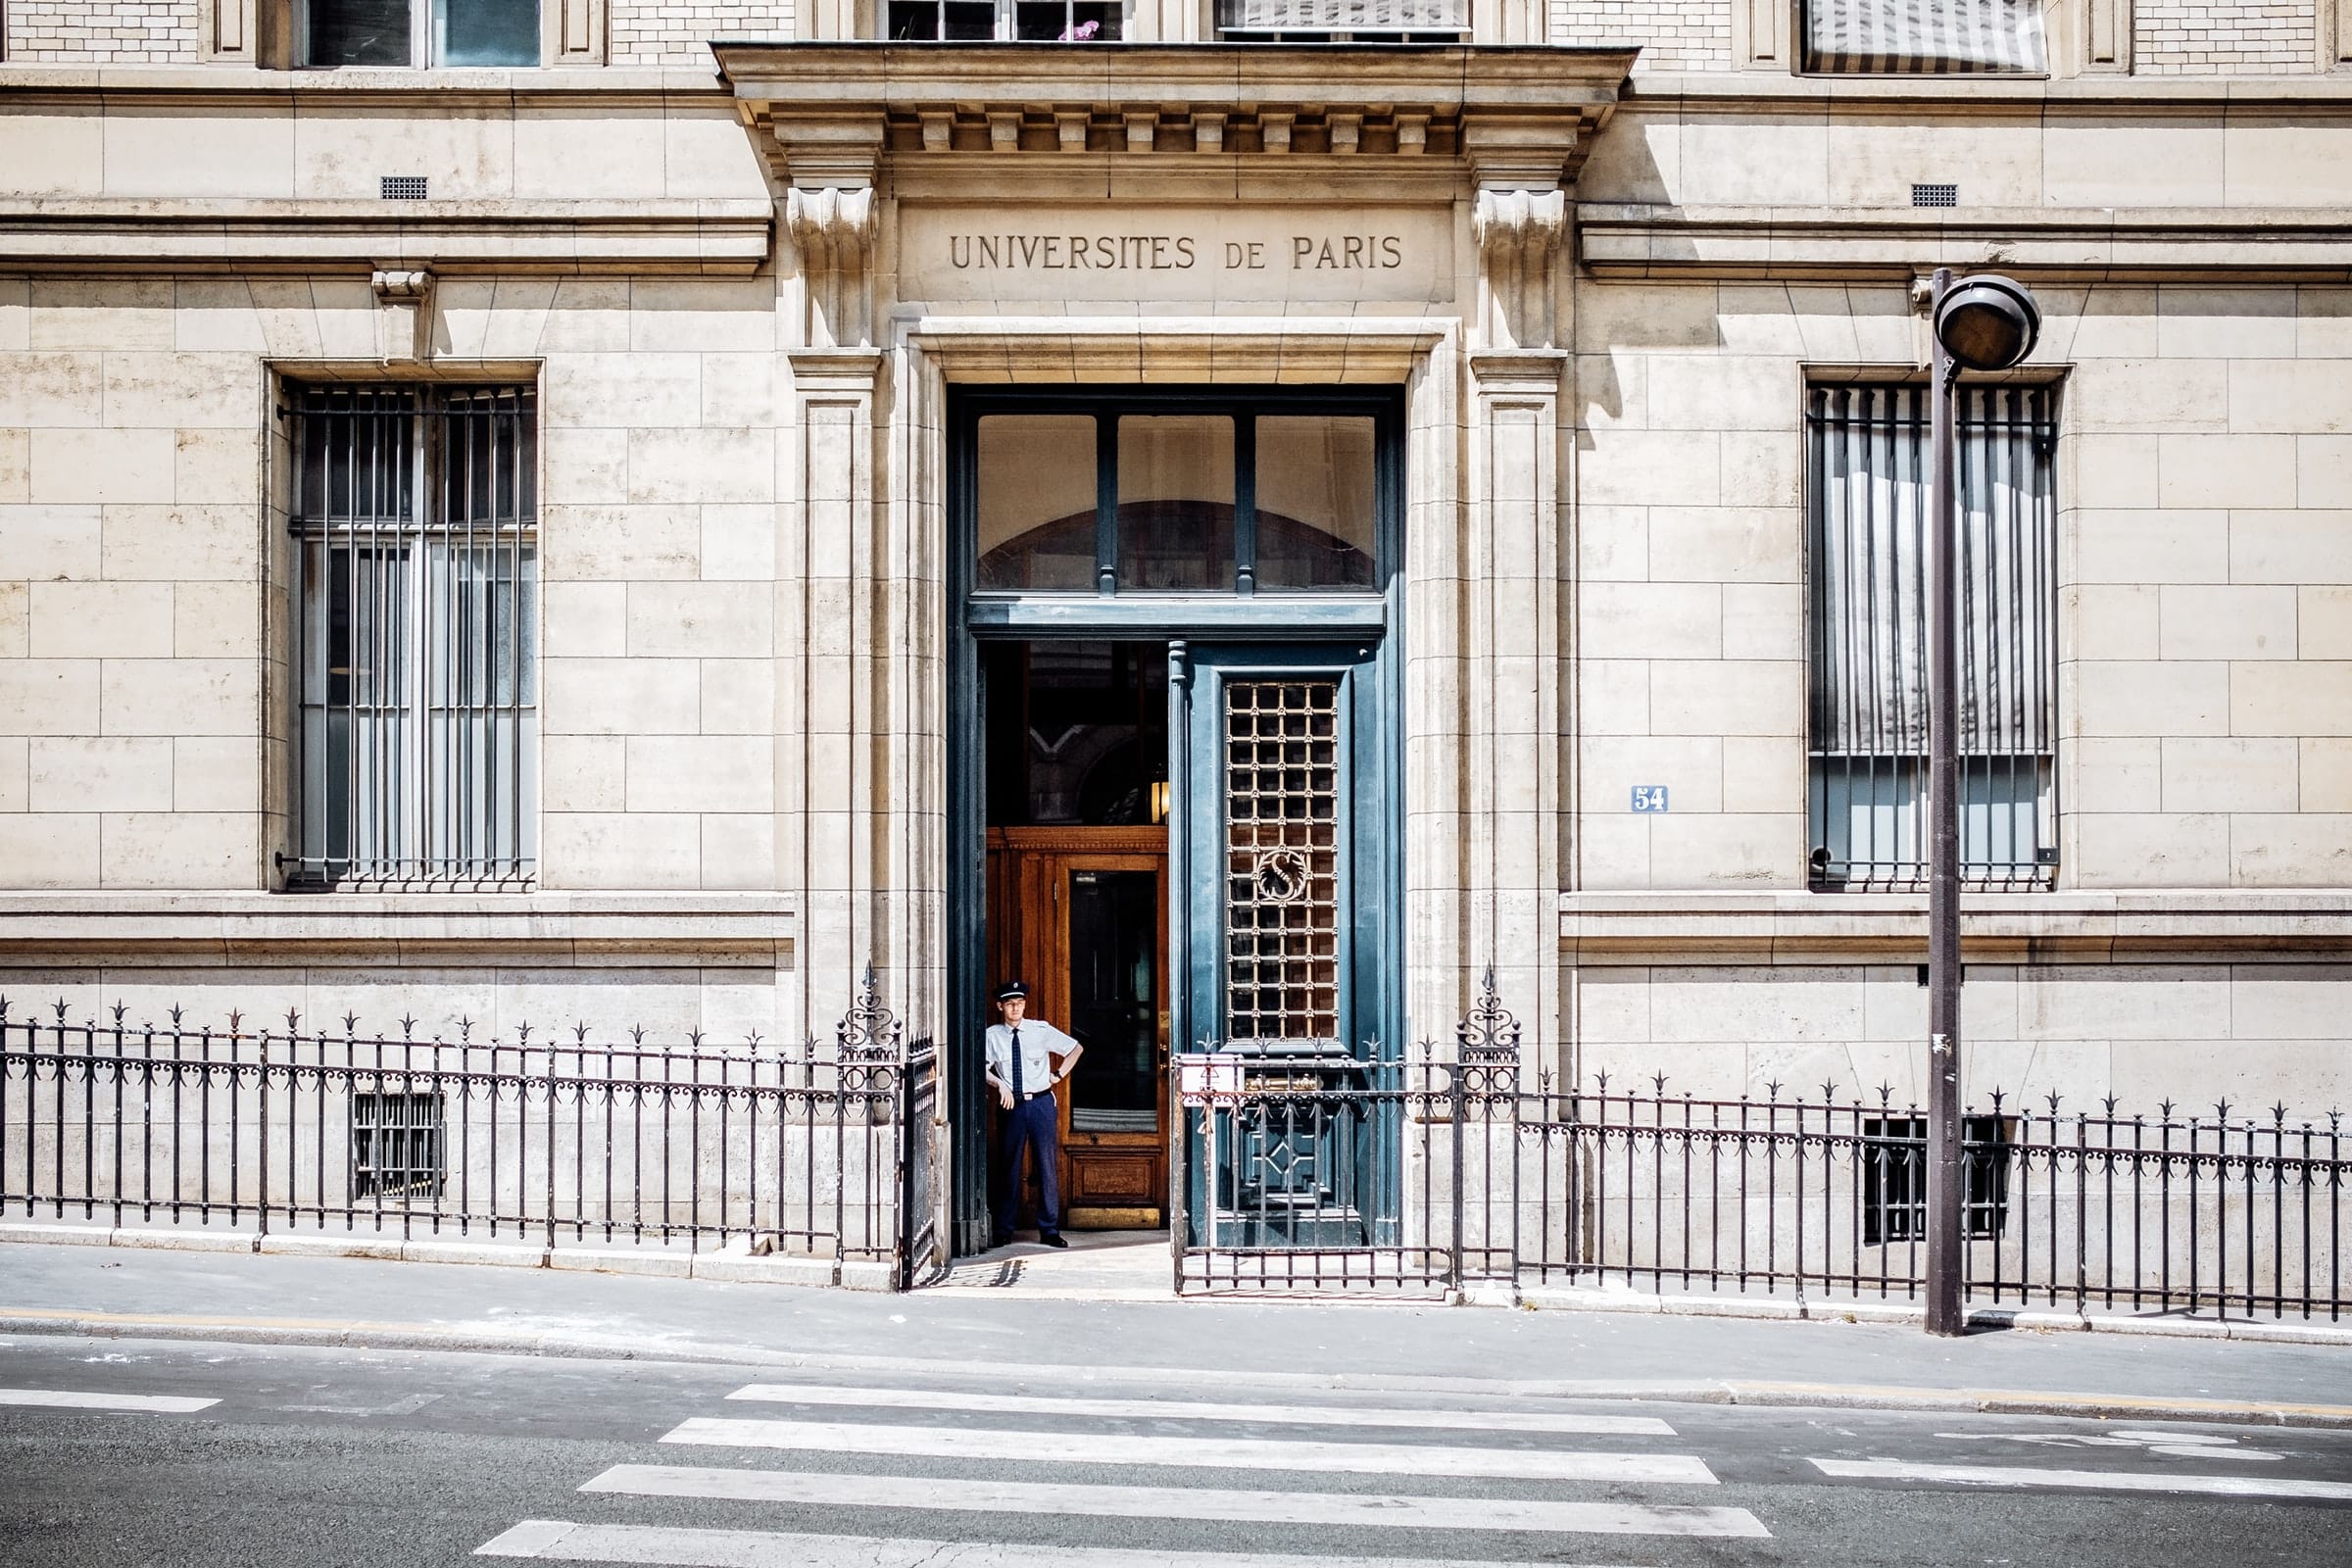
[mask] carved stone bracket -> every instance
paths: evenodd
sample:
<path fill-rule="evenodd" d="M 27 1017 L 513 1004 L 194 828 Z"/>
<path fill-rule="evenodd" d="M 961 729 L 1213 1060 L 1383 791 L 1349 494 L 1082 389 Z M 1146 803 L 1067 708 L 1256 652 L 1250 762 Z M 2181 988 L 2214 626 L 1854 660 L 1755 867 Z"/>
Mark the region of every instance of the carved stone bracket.
<path fill-rule="evenodd" d="M 808 303 L 807 342 L 815 347 L 860 346 L 870 342 L 873 313 L 872 267 L 876 229 L 875 196 L 871 186 L 793 189 L 787 195 L 786 223 L 800 257 Z"/>
<path fill-rule="evenodd" d="M 377 316 L 378 357 L 386 363 L 429 361 L 433 356 L 433 273 L 420 270 L 376 270 L 369 281 L 379 306 Z"/>
<path fill-rule="evenodd" d="M 1549 347 L 1555 336 L 1553 269 L 1568 237 L 1567 194 L 1561 189 L 1481 186 L 1473 213 L 1473 223 L 1489 304 L 1488 342 L 1493 347 Z"/>

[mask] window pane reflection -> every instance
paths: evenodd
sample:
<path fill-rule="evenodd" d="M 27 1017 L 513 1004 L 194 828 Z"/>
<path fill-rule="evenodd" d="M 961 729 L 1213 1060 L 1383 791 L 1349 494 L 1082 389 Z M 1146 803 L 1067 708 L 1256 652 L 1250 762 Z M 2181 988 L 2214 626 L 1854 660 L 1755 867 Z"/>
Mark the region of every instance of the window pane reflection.
<path fill-rule="evenodd" d="M 978 554 L 977 588 L 998 590 L 1093 591 L 1096 586 L 1097 456 L 1095 419 L 1087 416 L 990 416 L 979 419 L 977 479 Z"/>
<path fill-rule="evenodd" d="M 1375 420 L 1367 416 L 1264 416 L 1256 422 L 1256 517 L 1255 579 L 1259 587 L 1304 589 L 1375 586 Z"/>
<path fill-rule="evenodd" d="M 1130 416 L 1118 420 L 1117 583 L 1121 590 L 1230 589 L 1234 580 L 1235 440 L 1233 418 L 1222 416 Z"/>
<path fill-rule="evenodd" d="M 307 64 L 314 67 L 407 66 L 412 65 L 412 16 L 409 0 L 312 0 L 307 10 Z"/>

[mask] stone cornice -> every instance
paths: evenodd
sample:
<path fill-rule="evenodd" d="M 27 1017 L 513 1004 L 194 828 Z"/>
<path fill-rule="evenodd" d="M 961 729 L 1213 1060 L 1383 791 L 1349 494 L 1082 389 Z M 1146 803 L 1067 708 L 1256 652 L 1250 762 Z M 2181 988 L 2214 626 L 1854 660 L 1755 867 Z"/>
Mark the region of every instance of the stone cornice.
<path fill-rule="evenodd" d="M 1577 206 L 1578 259 L 1592 274 L 1615 277 L 1909 279 L 1938 265 L 1970 270 L 1993 266 L 2043 279 L 2080 281 L 2194 279 L 2344 281 L 2352 278 L 2352 213 L 2339 208 L 2110 209 L 1978 209 L 1719 207 L 1584 203 Z"/>
<path fill-rule="evenodd" d="M 1961 912 L 1965 952 L 1971 962 L 2011 964 L 2132 960 L 2245 962 L 2352 959 L 2352 894 L 2343 891 L 2156 890 L 1966 895 Z M 1734 962 L 1917 963 L 1926 957 L 1926 895 L 1664 893 L 1566 893 L 1559 904 L 1561 952 L 1574 961 L 1603 964 L 1681 964 Z"/>
<path fill-rule="evenodd" d="M 347 266 L 363 270 L 428 269 L 438 273 L 751 273 L 769 256 L 775 208 L 766 200 L 699 198 L 625 200 L 501 199 L 386 203 L 336 199 L 150 199 L 21 198 L 0 201 L 0 270 L 316 271 Z"/>
<path fill-rule="evenodd" d="M 511 69 L 275 71 L 185 66 L 70 66 L 0 65 L 0 98 L 15 104 L 102 104 L 107 108 L 215 105 L 250 109 L 259 104 L 336 110 L 382 106 L 412 109 L 426 105 L 467 110 L 592 100 L 598 107 L 677 106 L 698 100 L 723 107 L 731 97 L 712 69 Z"/>
<path fill-rule="evenodd" d="M 2352 75 L 2172 78 L 2105 74 L 2064 79 L 2016 78 L 1986 75 L 1908 76 L 1806 76 L 1760 72 L 1672 75 L 1647 74 L 1631 79 L 1621 99 L 1628 112 L 1771 113 L 1794 116 L 1903 114 L 1906 119 L 2016 118 L 2043 113 L 2049 118 L 2173 116 L 2191 111 L 2226 111 L 2253 118 L 2276 112 L 2352 113 Z"/>
<path fill-rule="evenodd" d="M 797 184 L 841 177 L 813 163 L 846 136 L 872 136 L 882 173 L 958 160 L 1015 159 L 1038 179 L 1096 179 L 1104 155 L 1139 194 L 1156 179 L 1198 180 L 1204 166 L 1296 170 L 1302 180 L 1334 167 L 1452 160 L 1477 175 L 1524 186 L 1555 185 L 1574 174 L 1614 106 L 1635 51 L 1616 49 L 1168 45 L 1076 46 L 716 42 L 712 46 L 746 122 L 762 132 L 782 175 Z"/>
<path fill-rule="evenodd" d="M 121 894 L 0 893 L 0 967 L 205 967 L 270 962 L 406 963 L 436 962 L 754 966 L 772 964 L 792 947 L 796 921 L 790 901 L 775 894 L 603 893 L 284 895 L 255 892 Z"/>

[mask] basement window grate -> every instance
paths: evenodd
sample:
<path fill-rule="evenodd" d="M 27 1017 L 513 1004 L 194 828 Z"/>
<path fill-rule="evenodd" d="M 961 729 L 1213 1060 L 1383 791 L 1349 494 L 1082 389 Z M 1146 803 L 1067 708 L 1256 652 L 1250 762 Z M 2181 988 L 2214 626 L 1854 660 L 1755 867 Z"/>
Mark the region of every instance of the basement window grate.
<path fill-rule="evenodd" d="M 1953 183 L 1912 183 L 1911 188 L 1911 205 L 1916 208 L 1954 208 L 1957 204 L 1957 185 Z"/>
<path fill-rule="evenodd" d="M 428 180 L 426 176 L 408 175 L 404 176 L 379 175 L 380 198 L 384 200 L 428 200 Z"/>
<path fill-rule="evenodd" d="M 1921 1116 L 1863 1117 L 1854 1155 L 1860 1176 L 1864 1246 L 1925 1242 L 1929 1121 Z M 1976 1114 L 1962 1119 L 1962 1162 L 1966 1189 L 1962 1229 L 1964 1239 L 1999 1239 L 2005 1229 L 2008 1200 L 2008 1150 L 2012 1142 L 2010 1118 Z"/>
<path fill-rule="evenodd" d="M 446 1174 L 443 1097 L 440 1093 L 360 1092 L 351 1095 L 352 1199 L 437 1199 L 443 1191 Z"/>

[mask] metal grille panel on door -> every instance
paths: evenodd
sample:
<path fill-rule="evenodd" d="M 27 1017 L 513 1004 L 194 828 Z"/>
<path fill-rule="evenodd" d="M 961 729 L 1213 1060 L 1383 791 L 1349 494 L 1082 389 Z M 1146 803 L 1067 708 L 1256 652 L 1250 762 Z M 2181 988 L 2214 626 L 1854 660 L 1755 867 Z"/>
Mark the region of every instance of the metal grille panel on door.
<path fill-rule="evenodd" d="M 1235 681 L 1225 686 L 1227 935 L 1226 979 L 1228 1030 L 1236 1041 L 1327 1041 L 1339 1048 L 1339 850 L 1340 777 L 1339 684 L 1331 679 Z"/>

